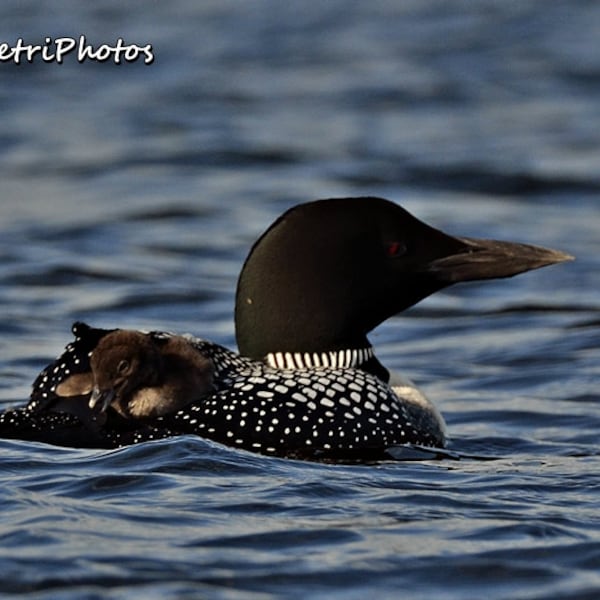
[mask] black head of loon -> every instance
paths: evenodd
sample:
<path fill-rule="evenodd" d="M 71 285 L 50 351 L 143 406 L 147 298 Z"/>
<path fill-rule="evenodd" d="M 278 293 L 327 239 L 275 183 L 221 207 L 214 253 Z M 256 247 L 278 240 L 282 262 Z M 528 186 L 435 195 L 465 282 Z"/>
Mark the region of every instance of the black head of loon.
<path fill-rule="evenodd" d="M 573 258 L 564 253 L 526 244 L 451 236 L 420 221 L 398 205 L 381 198 L 362 197 L 321 200 L 295 206 L 278 218 L 255 243 L 244 265 L 238 282 L 235 315 L 237 343 L 241 354 L 258 360 L 277 352 L 317 354 L 331 351 L 369 348 L 367 334 L 380 323 L 441 289 L 458 282 L 506 277 Z M 376 364 L 375 373 L 385 377 L 387 372 L 372 358 Z"/>

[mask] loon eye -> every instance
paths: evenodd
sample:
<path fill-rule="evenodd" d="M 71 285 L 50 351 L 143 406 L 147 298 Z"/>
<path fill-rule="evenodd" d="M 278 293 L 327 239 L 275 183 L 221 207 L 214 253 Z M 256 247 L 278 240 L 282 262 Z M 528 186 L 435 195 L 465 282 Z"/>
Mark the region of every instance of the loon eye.
<path fill-rule="evenodd" d="M 122 359 L 118 364 L 117 368 L 117 372 L 122 375 L 123 374 L 124 374 L 128 371 L 130 364 L 128 360 Z"/>
<path fill-rule="evenodd" d="M 402 256 L 406 253 L 407 249 L 406 244 L 403 242 L 396 241 L 387 243 L 385 249 L 387 257 L 392 258 L 396 258 Z"/>

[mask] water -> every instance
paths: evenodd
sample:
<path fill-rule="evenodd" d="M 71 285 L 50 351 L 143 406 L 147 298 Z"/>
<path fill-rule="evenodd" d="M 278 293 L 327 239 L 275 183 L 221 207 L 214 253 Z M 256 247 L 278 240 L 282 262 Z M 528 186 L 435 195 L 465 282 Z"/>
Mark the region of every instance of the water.
<path fill-rule="evenodd" d="M 600 223 L 600 56 L 597 52 L 600 9 L 595 2 L 420 2 L 280 2 L 63 3 L 4 2 L 0 11 L 0 40 L 38 43 L 45 37 L 87 35 L 89 43 L 153 43 L 154 64 L 109 65 L 66 59 L 63 64 L 0 65 L 0 333 L 0 404 L 22 404 L 36 375 L 68 343 L 70 322 L 191 332 L 233 348 L 233 305 L 236 277 L 252 240 L 285 208 L 318 197 L 372 194 L 394 199 L 426 221 L 457 234 L 529 241 L 574 253 L 578 260 L 505 281 L 451 288 L 381 326 L 371 337 L 383 362 L 413 378 L 443 411 L 459 460 L 419 460 L 366 466 L 320 465 L 260 457 L 228 449 L 194 438 L 171 439 L 110 452 L 58 448 L 16 441 L 0 441 L 0 595 L 37 598 L 364 598 L 367 593 L 382 598 L 596 598 L 600 590 L 600 397 L 600 272 L 598 256 Z"/>

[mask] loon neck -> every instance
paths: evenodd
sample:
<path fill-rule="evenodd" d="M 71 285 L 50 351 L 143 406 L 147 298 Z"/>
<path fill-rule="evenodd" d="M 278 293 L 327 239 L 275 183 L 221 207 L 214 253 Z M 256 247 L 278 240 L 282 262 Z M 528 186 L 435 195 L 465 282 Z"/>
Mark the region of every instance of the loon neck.
<path fill-rule="evenodd" d="M 331 368 L 359 368 L 375 375 L 385 381 L 389 381 L 389 373 L 377 359 L 371 346 L 360 348 L 335 350 L 323 352 L 271 352 L 266 355 L 265 362 L 272 368 L 293 370 L 298 369 L 309 369 L 322 367 Z"/>
<path fill-rule="evenodd" d="M 343 368 L 353 368 L 362 364 L 374 357 L 373 347 L 371 347 L 356 349 L 346 349 L 324 352 L 271 352 L 265 357 L 265 361 L 270 367 L 281 369 L 303 369 L 320 367 Z"/>

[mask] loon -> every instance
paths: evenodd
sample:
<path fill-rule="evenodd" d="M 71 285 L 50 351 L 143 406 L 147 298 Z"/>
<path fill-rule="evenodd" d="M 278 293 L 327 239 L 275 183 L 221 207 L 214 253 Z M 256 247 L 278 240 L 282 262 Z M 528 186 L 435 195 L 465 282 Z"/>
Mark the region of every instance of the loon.
<path fill-rule="evenodd" d="M 564 253 L 526 244 L 450 236 L 416 219 L 401 207 L 385 199 L 365 197 L 321 200 L 295 206 L 278 218 L 254 244 L 242 269 L 237 287 L 235 318 L 239 355 L 204 339 L 161 332 L 147 333 L 98 329 L 77 322 L 73 327 L 75 339 L 60 357 L 37 376 L 28 405 L 0 413 L 0 436 L 71 446 L 110 448 L 176 435 L 194 434 L 231 446 L 270 455 L 317 460 L 385 458 L 387 447 L 405 444 L 444 447 L 446 426 L 436 409 L 410 383 L 398 382 L 378 360 L 366 335 L 381 322 L 439 290 L 456 282 L 505 277 L 573 258 Z"/>
<path fill-rule="evenodd" d="M 89 402 L 90 410 L 100 402 L 102 413 L 110 406 L 124 418 L 152 418 L 175 412 L 194 400 L 203 398 L 214 389 L 213 382 L 214 369 L 212 361 L 194 347 L 188 340 L 181 336 L 172 336 L 161 340 L 137 331 L 118 330 L 107 335 L 101 339 L 90 357 L 90 365 L 93 385 Z M 89 393 L 88 386 L 82 390 L 77 390 L 78 395 Z"/>

